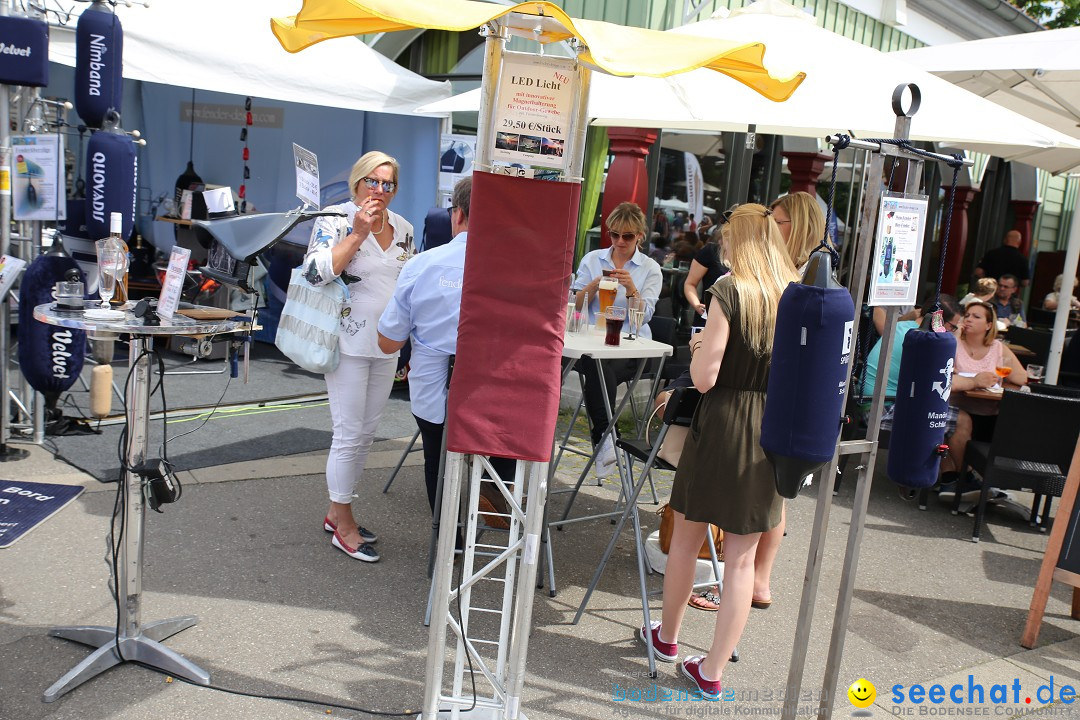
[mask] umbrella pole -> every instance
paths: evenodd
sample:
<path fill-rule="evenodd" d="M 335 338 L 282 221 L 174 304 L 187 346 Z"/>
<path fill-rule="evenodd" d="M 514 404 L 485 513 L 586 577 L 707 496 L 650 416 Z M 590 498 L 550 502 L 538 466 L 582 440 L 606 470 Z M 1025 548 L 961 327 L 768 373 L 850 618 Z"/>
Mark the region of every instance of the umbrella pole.
<path fill-rule="evenodd" d="M 1077 186 L 1078 197 L 1074 205 L 1074 209 L 1064 263 L 1061 290 L 1052 333 L 1049 357 L 1047 363 L 1045 382 L 1049 384 L 1057 384 L 1065 341 L 1065 335 L 1071 308 L 1071 302 L 1080 252 L 1080 220 L 1076 216 L 1076 211 L 1080 209 L 1080 182 Z"/>

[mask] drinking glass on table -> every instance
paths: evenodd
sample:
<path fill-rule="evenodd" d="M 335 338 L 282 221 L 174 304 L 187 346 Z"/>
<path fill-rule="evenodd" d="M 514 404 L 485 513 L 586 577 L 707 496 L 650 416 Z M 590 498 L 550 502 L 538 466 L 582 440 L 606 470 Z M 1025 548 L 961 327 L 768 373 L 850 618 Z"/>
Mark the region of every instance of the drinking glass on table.
<path fill-rule="evenodd" d="M 1044 377 L 1045 371 L 1045 366 L 1034 364 L 1029 364 L 1026 369 L 1028 377 L 1028 384 L 1037 383 L 1041 383 Z"/>
<path fill-rule="evenodd" d="M 646 308 L 645 300 L 639 297 L 628 299 L 627 316 L 629 323 L 630 334 L 625 338 L 629 340 L 634 340 L 640 332 L 644 319 Z"/>
<path fill-rule="evenodd" d="M 999 366 L 995 368 L 995 373 L 999 378 L 999 383 L 995 386 L 1003 389 L 1004 378 L 1005 379 L 1011 374 L 1012 368 L 1008 366 Z"/>
<path fill-rule="evenodd" d="M 626 318 L 627 312 L 626 308 L 619 306 L 611 306 L 604 315 L 606 326 L 605 345 L 612 346 L 620 346 L 622 326 Z"/>
<path fill-rule="evenodd" d="M 118 278 L 122 271 L 123 260 L 124 260 L 122 251 L 114 245 L 106 240 L 101 240 L 96 243 L 99 279 L 98 286 L 103 308 L 108 309 L 112 298 L 115 292 Z"/>
<path fill-rule="evenodd" d="M 618 291 L 619 283 L 615 277 L 606 275 L 600 279 L 598 291 L 599 305 L 599 315 L 604 316 L 609 308 L 613 305 Z"/>

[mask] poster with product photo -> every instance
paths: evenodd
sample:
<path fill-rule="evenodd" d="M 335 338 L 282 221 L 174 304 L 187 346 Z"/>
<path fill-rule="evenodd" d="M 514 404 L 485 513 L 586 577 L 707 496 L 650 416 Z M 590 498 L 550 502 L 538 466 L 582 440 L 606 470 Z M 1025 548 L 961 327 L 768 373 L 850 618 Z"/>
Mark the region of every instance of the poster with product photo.
<path fill-rule="evenodd" d="M 879 210 L 874 253 L 871 259 L 871 285 L 868 305 L 873 306 L 914 306 L 917 297 L 925 225 L 928 208 L 928 198 L 924 195 L 908 195 L 887 193 L 882 196 Z"/>
<path fill-rule="evenodd" d="M 565 147 L 568 140 L 576 92 L 577 74 L 574 59 L 515 53 L 506 53 L 495 110 L 493 160 L 510 164 L 524 164 L 565 170 L 567 162 Z"/>
<path fill-rule="evenodd" d="M 12 206 L 14 219 L 22 221 L 52 221 L 66 219 L 66 202 L 58 202 L 59 190 L 63 187 L 64 175 L 58 164 L 63 151 L 62 138 L 57 135 L 28 135 L 11 137 L 12 175 Z"/>
<path fill-rule="evenodd" d="M 445 133 L 441 135 L 439 165 L 439 191 L 444 194 L 449 195 L 458 181 L 472 174 L 475 155 L 476 137 L 472 135 L 454 134 Z"/>

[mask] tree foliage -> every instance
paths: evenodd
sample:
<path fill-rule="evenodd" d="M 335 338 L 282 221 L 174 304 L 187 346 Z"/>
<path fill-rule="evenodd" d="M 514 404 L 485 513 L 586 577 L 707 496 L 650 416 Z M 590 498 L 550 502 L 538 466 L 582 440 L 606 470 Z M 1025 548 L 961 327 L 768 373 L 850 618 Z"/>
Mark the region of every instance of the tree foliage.
<path fill-rule="evenodd" d="M 1051 29 L 1057 29 L 1071 27 L 1080 25 L 1080 0 L 1011 0 L 1012 4 L 1019 8 L 1038 22 Z"/>

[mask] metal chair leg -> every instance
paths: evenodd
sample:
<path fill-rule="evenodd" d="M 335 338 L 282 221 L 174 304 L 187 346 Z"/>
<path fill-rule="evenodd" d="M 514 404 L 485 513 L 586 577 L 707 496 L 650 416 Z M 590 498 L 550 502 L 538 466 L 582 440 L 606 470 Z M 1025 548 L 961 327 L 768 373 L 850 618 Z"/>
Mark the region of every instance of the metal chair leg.
<path fill-rule="evenodd" d="M 383 494 L 387 493 L 407 458 L 409 454 L 415 451 L 416 442 L 420 435 L 419 427 L 412 437 L 409 443 L 400 457 L 383 489 Z"/>

